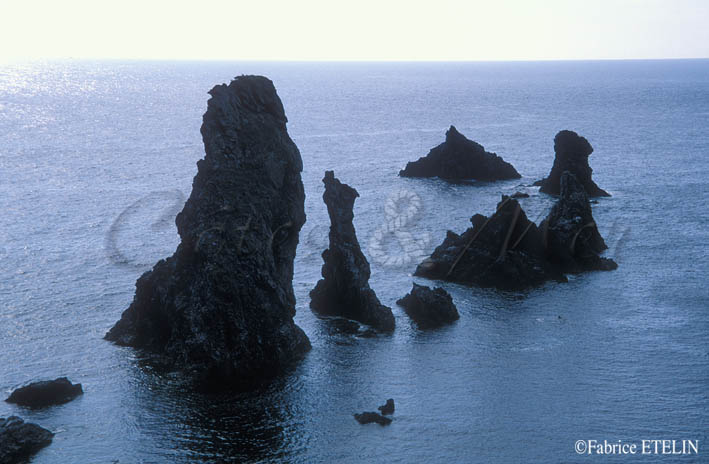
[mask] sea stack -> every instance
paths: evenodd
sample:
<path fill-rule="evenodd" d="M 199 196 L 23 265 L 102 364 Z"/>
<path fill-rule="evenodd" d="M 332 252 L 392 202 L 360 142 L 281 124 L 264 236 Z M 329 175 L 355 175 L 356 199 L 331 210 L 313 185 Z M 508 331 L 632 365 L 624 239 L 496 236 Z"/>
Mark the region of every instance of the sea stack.
<path fill-rule="evenodd" d="M 323 316 L 337 316 L 358 321 L 371 326 L 380 331 L 389 332 L 394 330 L 395 322 L 391 309 L 381 304 L 375 293 L 369 286 L 370 266 L 360 248 L 353 223 L 353 208 L 355 200 L 359 195 L 355 189 L 335 178 L 333 171 L 327 171 L 323 180 L 325 187 L 323 197 L 331 222 L 329 234 L 329 248 L 322 253 L 324 263 L 322 267 L 322 278 L 310 293 L 311 301 L 310 305 L 313 311 Z"/>
<path fill-rule="evenodd" d="M 598 230 L 592 214 L 590 202 L 584 187 L 571 172 L 565 170 L 560 179 L 560 198 L 540 226 L 547 251 L 547 255 L 552 264 L 565 272 L 574 273 L 593 270 L 612 270 L 617 268 L 617 264 L 612 260 L 598 255 L 608 248 Z"/>
<path fill-rule="evenodd" d="M 528 219 L 517 201 L 504 195 L 495 212 L 490 218 L 477 214 L 471 218 L 473 226 L 461 235 L 449 231 L 443 243 L 434 250 L 433 254 L 417 267 L 415 275 L 435 279 L 483 287 L 492 287 L 504 290 L 518 290 L 539 285 L 550 280 L 562 282 L 567 280 L 564 274 L 595 270 L 614 270 L 618 265 L 611 259 L 600 257 L 599 253 L 607 248 L 593 218 L 589 198 L 584 188 L 574 175 L 567 171 L 560 177 L 561 193 L 558 201 L 538 227 Z"/>
<path fill-rule="evenodd" d="M 587 139 L 570 130 L 561 130 L 554 138 L 555 159 L 550 174 L 545 178 L 534 184 L 540 186 L 540 192 L 556 195 L 560 195 L 560 180 L 564 171 L 570 171 L 583 186 L 589 196 L 594 197 L 611 195 L 599 187 L 592 179 L 592 171 L 588 159 L 593 149 Z"/>
<path fill-rule="evenodd" d="M 276 375 L 302 357 L 310 348 L 309 340 L 301 329 L 294 324 L 295 300 L 292 284 L 294 258 L 300 230 L 305 221 L 303 184 L 301 180 L 302 160 L 298 149 L 287 133 L 284 109 L 272 82 L 262 76 L 239 76 L 230 83 L 212 88 L 201 130 L 206 156 L 199 162 L 190 197 L 175 220 L 181 242 L 172 256 L 159 262 L 137 280 L 134 300 L 118 322 L 106 335 L 106 339 L 157 354 L 175 366 L 193 375 L 200 388 L 217 389 L 227 386 L 247 388 Z"/>
<path fill-rule="evenodd" d="M 547 261 L 541 233 L 535 224 L 529 220 L 517 201 L 504 195 L 497 207 L 497 211 L 489 218 L 479 214 L 471 218 L 472 228 L 468 228 L 461 236 L 449 230 L 443 243 L 435 249 L 431 256 L 422 262 L 415 271 L 415 275 L 434 279 L 484 287 L 492 287 L 505 290 L 516 290 L 539 285 L 549 280 L 566 281 L 565 277 Z"/>
<path fill-rule="evenodd" d="M 438 177 L 445 180 L 454 181 L 470 180 L 491 181 L 510 179 L 517 179 L 521 177 L 512 165 L 494 153 L 487 152 L 482 145 L 468 139 L 453 126 L 446 132 L 446 141 L 430 150 L 427 156 L 421 158 L 416 161 L 407 163 L 406 167 L 398 173 L 401 177 Z"/>

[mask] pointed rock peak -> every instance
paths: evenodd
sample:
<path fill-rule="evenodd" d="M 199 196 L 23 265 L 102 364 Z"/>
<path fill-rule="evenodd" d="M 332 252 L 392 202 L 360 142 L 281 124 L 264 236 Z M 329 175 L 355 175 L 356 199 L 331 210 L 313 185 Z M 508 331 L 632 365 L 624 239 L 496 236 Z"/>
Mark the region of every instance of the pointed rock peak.
<path fill-rule="evenodd" d="M 461 139 L 465 139 L 465 136 L 464 136 L 457 130 L 455 126 L 451 125 L 447 132 L 446 133 L 446 142 L 453 140 Z"/>
<path fill-rule="evenodd" d="M 468 138 L 451 125 L 446 133 L 445 142 L 431 149 L 427 155 L 407 164 L 405 168 L 399 172 L 399 176 L 406 177 L 436 177 L 451 182 L 470 180 L 492 181 L 504 179 L 521 178 L 520 174 L 515 170 L 513 166 L 494 153 L 487 152 L 482 145 Z"/>

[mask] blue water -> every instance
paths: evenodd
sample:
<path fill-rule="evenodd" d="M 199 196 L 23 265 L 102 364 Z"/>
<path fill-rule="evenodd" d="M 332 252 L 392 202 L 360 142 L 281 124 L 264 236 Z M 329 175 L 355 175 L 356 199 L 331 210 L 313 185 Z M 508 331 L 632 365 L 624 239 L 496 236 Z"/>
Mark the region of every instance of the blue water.
<path fill-rule="evenodd" d="M 677 61 L 416 64 L 398 63 L 61 62 L 0 65 L 0 392 L 4 395 L 23 382 L 66 375 L 84 385 L 85 396 L 64 406 L 31 412 L 0 401 L 0 416 L 17 414 L 57 432 L 53 444 L 36 455 L 34 463 L 241 462 L 654 462 L 709 462 L 709 212 L 709 60 Z M 297 321 L 314 345 L 305 360 L 263 392 L 208 397 L 186 391 L 177 373 L 158 376 L 138 360 L 134 351 L 101 340 L 131 301 L 136 278 L 159 259 L 172 253 L 178 241 L 173 219 L 187 195 L 203 151 L 199 129 L 210 87 L 243 73 L 267 74 L 275 83 L 290 121 L 288 129 L 303 154 L 307 217 L 296 262 Z M 432 251 L 448 230 L 463 231 L 473 213 L 491 214 L 502 192 L 529 191 L 521 206 L 537 221 L 554 201 L 529 185 L 549 172 L 553 159 L 553 137 L 560 129 L 572 129 L 587 137 L 596 150 L 590 159 L 596 182 L 614 195 L 594 205 L 594 215 L 619 267 L 615 272 L 585 274 L 523 293 L 505 293 L 446 284 L 462 316 L 454 325 L 431 332 L 418 332 L 394 301 L 410 290 L 413 271 L 421 253 Z M 326 168 L 360 191 L 354 217 L 359 239 L 372 264 L 372 286 L 397 317 L 395 334 L 368 339 L 339 334 L 309 311 L 308 293 L 318 279 L 328 226 L 321 179 Z M 449 124 L 515 165 L 523 179 L 471 186 L 396 177 L 399 169 L 441 142 Z M 699 456 L 577 456 L 573 446 L 578 439 L 636 442 L 642 439 L 699 439 Z M 351 413 L 371 410 L 391 396 L 398 404 L 392 426 L 357 425 Z M 395 233 L 381 233 L 398 210 L 397 197 L 417 203 L 406 226 Z"/>

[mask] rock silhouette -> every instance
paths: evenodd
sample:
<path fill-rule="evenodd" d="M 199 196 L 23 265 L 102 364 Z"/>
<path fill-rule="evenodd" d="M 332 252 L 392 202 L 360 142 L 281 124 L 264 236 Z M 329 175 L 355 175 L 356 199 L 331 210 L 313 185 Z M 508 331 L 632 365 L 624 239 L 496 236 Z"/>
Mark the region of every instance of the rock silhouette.
<path fill-rule="evenodd" d="M 599 187 L 592 179 L 592 171 L 588 159 L 593 151 L 592 147 L 585 137 L 580 136 L 575 132 L 567 130 L 561 130 L 554 138 L 555 159 L 550 174 L 545 178 L 534 183 L 540 187 L 540 191 L 548 194 L 559 195 L 560 191 L 560 181 L 563 171 L 570 171 L 583 186 L 589 196 L 593 197 L 602 196 L 611 196 L 607 192 Z"/>
<path fill-rule="evenodd" d="M 373 412 L 365 412 L 358 414 L 354 414 L 354 418 L 361 424 L 377 423 L 378 424 L 384 426 L 391 424 L 392 419 L 385 417 L 379 413 Z"/>
<path fill-rule="evenodd" d="M 323 180 L 325 187 L 323 198 L 327 208 L 331 223 L 329 234 L 329 248 L 322 253 L 324 263 L 322 267 L 322 277 L 310 293 L 311 300 L 310 305 L 313 311 L 323 316 L 340 316 L 367 324 L 380 331 L 389 332 L 394 330 L 395 322 L 391 309 L 381 304 L 375 293 L 369 286 L 370 266 L 360 248 L 353 223 L 353 208 L 355 200 L 359 195 L 355 189 L 339 181 L 334 175 L 334 171 L 327 171 Z"/>
<path fill-rule="evenodd" d="M 390 415 L 394 413 L 395 409 L 395 404 L 393 399 L 388 399 L 385 404 L 386 405 L 380 406 L 379 405 L 378 410 L 384 415 Z"/>
<path fill-rule="evenodd" d="M 25 462 L 33 455 L 43 448 L 51 444 L 54 434 L 51 432 L 33 423 L 27 423 L 17 416 L 12 416 L 7 418 L 0 418 L 0 464 L 9 464 Z"/>
<path fill-rule="evenodd" d="M 410 293 L 397 301 L 397 304 L 403 307 L 405 311 L 417 324 L 422 329 L 439 327 L 440 326 L 451 323 L 459 319 L 459 314 L 449 293 L 442 288 L 438 287 L 432 290 L 431 288 L 413 283 L 413 287 Z"/>
<path fill-rule="evenodd" d="M 451 181 L 470 180 L 491 181 L 507 179 L 516 179 L 521 177 L 512 165 L 494 153 L 487 152 L 482 145 L 468 139 L 452 125 L 447 132 L 445 142 L 430 150 L 427 156 L 421 158 L 416 161 L 407 163 L 406 167 L 398 173 L 403 177 L 437 177 Z"/>
<path fill-rule="evenodd" d="M 83 393 L 81 384 L 72 384 L 65 376 L 54 380 L 34 382 L 30 384 L 14 390 L 6 400 L 7 402 L 34 408 L 38 408 L 65 403 L 72 400 Z"/>
<path fill-rule="evenodd" d="M 231 387 L 248 388 L 279 373 L 299 359 L 310 349 L 310 343 L 303 331 L 294 324 L 295 302 L 292 284 L 294 258 L 300 230 L 305 221 L 303 184 L 301 180 L 302 160 L 298 149 L 287 133 L 285 112 L 272 82 L 262 76 L 239 76 L 230 83 L 212 88 L 201 130 L 206 156 L 199 162 L 190 197 L 175 220 L 181 242 L 172 256 L 160 261 L 137 280 L 134 301 L 106 336 L 108 340 L 156 354 L 187 373 L 204 389 Z"/>
<path fill-rule="evenodd" d="M 590 202 L 584 187 L 571 172 L 565 170 L 560 179 L 560 198 L 540 226 L 547 248 L 550 261 L 565 272 L 573 273 L 591 270 L 608 270 L 617 269 L 617 264 L 612 260 L 598 255 L 608 248 L 599 232 L 593 217 Z"/>
<path fill-rule="evenodd" d="M 567 280 L 564 274 L 595 270 L 614 270 L 618 265 L 611 259 L 600 257 L 599 253 L 607 248 L 593 218 L 589 198 L 583 186 L 568 170 L 560 177 L 561 191 L 559 199 L 539 227 L 529 220 L 517 201 L 504 195 L 495 212 L 490 218 L 477 214 L 470 219 L 474 226 L 461 235 L 448 231 L 444 242 L 434 250 L 433 254 L 417 267 L 415 275 L 483 287 L 493 287 L 505 290 L 518 290 L 539 285 L 550 280 L 562 282 Z"/>
<path fill-rule="evenodd" d="M 490 218 L 477 214 L 470 219 L 474 227 L 467 229 L 461 236 L 449 230 L 443 243 L 435 249 L 431 256 L 422 262 L 415 271 L 415 275 L 433 279 L 442 280 L 483 287 L 493 287 L 506 290 L 517 290 L 541 284 L 549 280 L 566 281 L 564 275 L 547 261 L 541 233 L 536 225 L 530 221 L 516 200 L 503 196 L 501 201 L 497 206 L 497 210 Z"/>

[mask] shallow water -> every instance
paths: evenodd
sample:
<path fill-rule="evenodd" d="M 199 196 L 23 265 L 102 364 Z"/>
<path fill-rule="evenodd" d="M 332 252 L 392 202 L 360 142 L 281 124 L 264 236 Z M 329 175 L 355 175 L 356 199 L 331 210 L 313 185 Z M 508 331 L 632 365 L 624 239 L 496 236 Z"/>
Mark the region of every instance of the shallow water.
<path fill-rule="evenodd" d="M 708 233 L 709 169 L 709 61 L 669 61 L 520 63 L 399 63 L 58 62 L 0 66 L 0 367 L 0 390 L 4 393 L 27 381 L 64 375 L 83 384 L 86 395 L 66 405 L 34 412 L 0 402 L 0 416 L 16 414 L 56 431 L 54 443 L 36 456 L 35 463 L 184 462 L 568 462 L 581 459 L 574 451 L 575 440 L 699 439 L 699 461 L 707 459 L 709 396 Z M 290 121 L 289 131 L 303 155 L 307 216 L 296 261 L 297 323 L 306 331 L 314 347 L 302 364 L 261 392 L 207 397 L 185 391 L 177 374 L 157 375 L 141 363 L 131 349 L 117 347 L 101 339 L 132 299 L 136 277 L 175 249 L 177 237 L 173 219 L 187 195 L 203 151 L 199 129 L 210 87 L 243 73 L 265 74 L 274 80 Z M 505 293 L 446 284 L 462 315 L 455 325 L 429 332 L 418 331 L 394 302 L 410 290 L 413 271 L 418 260 L 442 241 L 447 228 L 461 233 L 474 213 L 491 214 L 501 194 L 522 190 L 532 194 L 521 202 L 531 220 L 540 219 L 554 201 L 529 185 L 551 169 L 555 132 L 569 128 L 587 137 L 596 150 L 590 159 L 597 184 L 614 195 L 594 205 L 594 215 L 620 269 L 613 272 L 584 274 L 523 293 Z M 359 191 L 354 220 L 362 247 L 372 263 L 372 286 L 397 317 L 395 334 L 368 339 L 339 334 L 309 311 L 307 294 L 318 279 L 328 223 L 321 179 L 326 168 Z M 399 169 L 441 142 L 450 124 L 516 166 L 523 179 L 470 186 L 396 177 Z M 401 233 L 377 235 L 397 213 L 393 199 L 402 192 L 422 205 Z M 359 426 L 350 414 L 376 408 L 391 396 L 398 406 L 391 427 Z M 419 246 L 405 254 L 398 241 L 404 238 Z M 630 456 L 604 456 L 608 462 L 627 462 Z"/>

